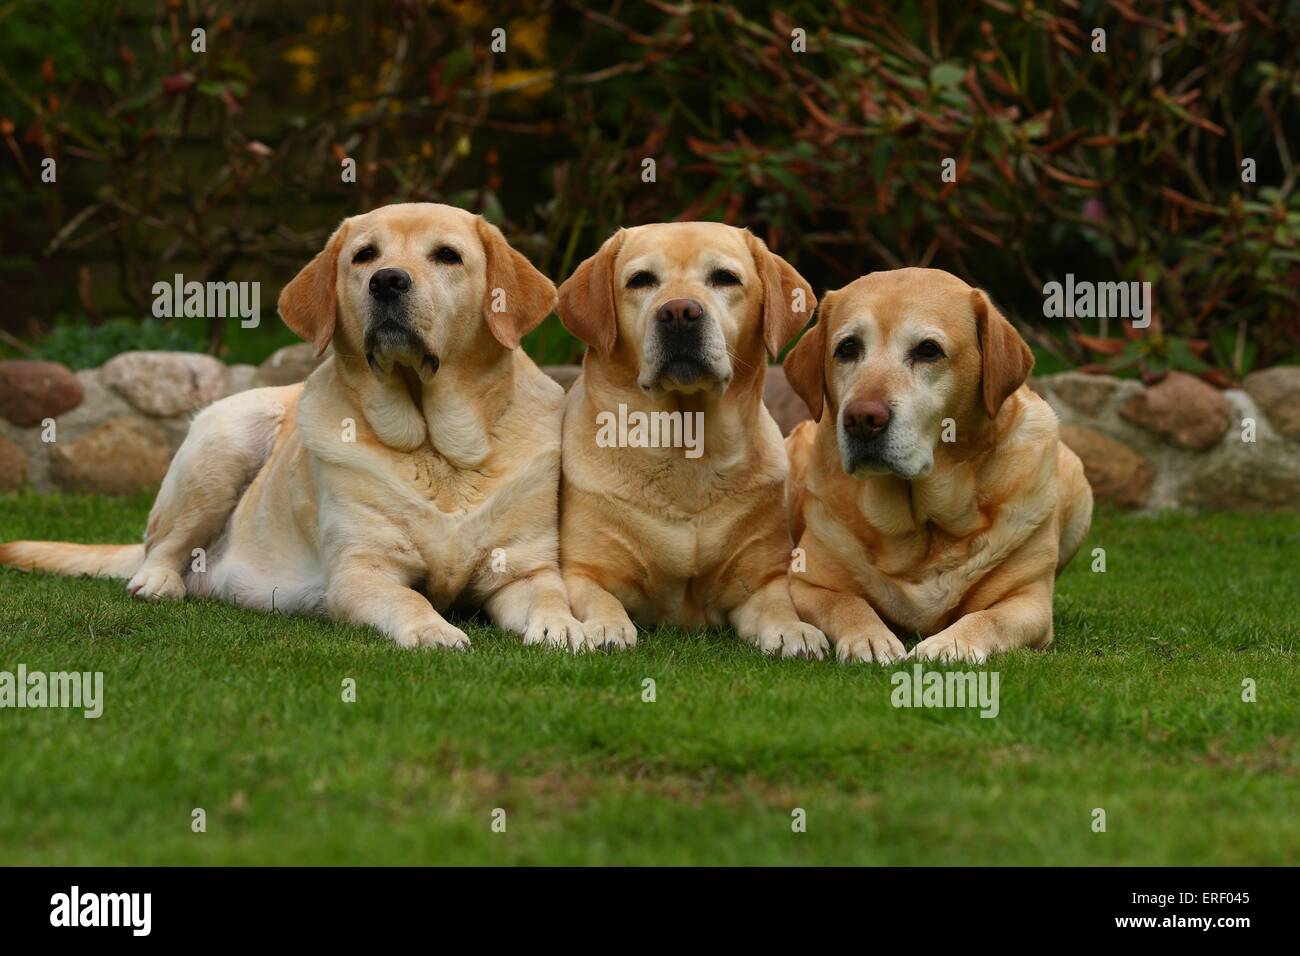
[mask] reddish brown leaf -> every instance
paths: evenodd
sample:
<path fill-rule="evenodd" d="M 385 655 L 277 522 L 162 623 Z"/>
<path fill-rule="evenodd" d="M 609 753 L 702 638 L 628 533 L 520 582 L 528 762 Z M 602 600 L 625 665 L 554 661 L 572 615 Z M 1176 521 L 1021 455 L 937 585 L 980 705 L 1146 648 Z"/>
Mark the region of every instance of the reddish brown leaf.
<path fill-rule="evenodd" d="M 187 73 L 178 73 L 162 77 L 161 83 L 164 93 L 172 96 L 182 94 L 193 86 L 193 77 Z"/>
<path fill-rule="evenodd" d="M 1048 177 L 1068 184 L 1091 189 L 1100 189 L 1104 184 L 1099 180 L 1075 176 L 1056 169 L 1050 165 L 1044 164 L 1043 171 Z"/>
<path fill-rule="evenodd" d="M 1217 214 L 1221 211 L 1213 206 L 1195 200 L 1166 186 L 1160 187 L 1160 193 L 1172 202 L 1182 207 L 1206 214 Z"/>
<path fill-rule="evenodd" d="M 1100 355 L 1113 356 L 1120 354 L 1125 348 L 1127 343 L 1122 339 L 1104 338 L 1077 333 L 1073 333 L 1072 337 L 1079 344 L 1090 351 Z"/>

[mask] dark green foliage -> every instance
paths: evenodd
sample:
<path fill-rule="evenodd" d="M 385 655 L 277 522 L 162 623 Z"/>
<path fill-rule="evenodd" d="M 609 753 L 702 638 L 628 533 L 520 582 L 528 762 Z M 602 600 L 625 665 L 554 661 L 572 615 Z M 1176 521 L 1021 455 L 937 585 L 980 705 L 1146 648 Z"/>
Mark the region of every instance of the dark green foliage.
<path fill-rule="evenodd" d="M 208 340 L 201 334 L 189 334 L 172 324 L 159 321 L 137 321 L 118 317 L 93 326 L 84 320 L 61 319 L 55 322 L 49 333 L 38 342 L 31 357 L 59 361 L 73 369 L 94 368 L 121 352 L 135 349 L 148 350 L 204 351 Z"/>
<path fill-rule="evenodd" d="M 4 320 L 10 331 L 39 336 L 44 315 L 79 309 L 77 268 L 91 263 L 91 287 L 113 313 L 146 314 L 149 283 L 178 269 L 197 279 L 262 278 L 267 315 L 273 294 L 318 247 L 340 216 L 402 199 L 447 201 L 485 212 L 545 271 L 561 280 L 617 226 L 692 216 L 750 225 L 824 290 L 869 271 L 908 263 L 944 267 L 990 290 L 1055 362 L 1087 362 L 1089 353 L 1071 334 L 1116 336 L 1094 320 L 1043 319 L 1042 284 L 1070 273 L 1091 281 L 1145 280 L 1155 283 L 1156 334 L 1185 344 L 1146 349 L 1150 368 L 1185 367 L 1187 350 L 1226 379 L 1294 356 L 1300 343 L 1300 194 L 1296 189 L 1299 6 L 1283 1 L 1172 4 L 959 2 L 920 5 L 871 2 L 652 4 L 381 2 L 344 5 L 224 3 L 218 20 L 202 6 L 113 2 L 85 5 L 63 1 L 9 7 L 0 48 L 0 117 L 9 120 L 0 211 L 21 225 L 0 274 L 21 307 Z M 579 349 L 552 318 L 527 344 L 546 362 L 575 357 Z M 35 182 L 44 154 L 61 158 L 58 187 Z M 21 277 L 32 266 L 54 271 L 66 281 L 28 286 Z M 190 29 L 207 28 L 207 53 L 190 51 Z M 341 182 L 340 162 L 356 159 L 357 183 Z M 489 51 L 496 27 L 506 29 L 506 52 Z M 656 160 L 655 183 L 642 181 L 644 159 Z M 1243 183 L 1242 162 L 1254 160 L 1257 182 Z M 792 52 L 794 30 L 805 31 L 807 52 Z M 1096 29 L 1105 29 L 1106 52 L 1092 52 Z M 950 157 L 958 181 L 939 176 Z"/>

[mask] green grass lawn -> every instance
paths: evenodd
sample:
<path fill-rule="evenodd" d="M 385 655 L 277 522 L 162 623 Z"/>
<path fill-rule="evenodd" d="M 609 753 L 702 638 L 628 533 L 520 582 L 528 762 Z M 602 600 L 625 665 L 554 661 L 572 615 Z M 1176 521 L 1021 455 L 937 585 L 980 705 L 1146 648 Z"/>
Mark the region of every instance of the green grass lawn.
<path fill-rule="evenodd" d="M 1058 582 L 1055 647 L 993 659 L 1000 676 L 1000 714 L 983 720 L 975 710 L 895 709 L 888 668 L 765 659 L 725 634 L 648 633 L 633 653 L 578 656 L 522 646 L 513 635 L 471 624 L 469 654 L 403 651 L 366 630 L 245 611 L 203 601 L 155 607 L 128 600 L 120 583 L 0 571 L 0 669 L 103 671 L 106 703 L 98 721 L 71 710 L 0 710 L 0 864 L 652 864 L 1300 864 L 1299 515 L 1122 517 L 1102 514 L 1085 549 Z M 149 501 L 0 495 L 0 537 L 138 541 Z M 1088 552 L 1105 548 L 1107 573 L 1091 573 Z M 1241 701 L 1245 677 L 1257 682 L 1257 703 Z M 190 830 L 195 807 L 206 810 L 207 832 Z M 344 678 L 356 679 L 356 703 L 341 701 Z M 792 809 L 806 811 L 806 832 L 792 833 Z M 1106 811 L 1106 833 L 1093 832 L 1093 808 Z M 491 829 L 494 808 L 506 810 L 506 832 Z M 657 701 L 642 702 L 644 679 L 655 680 Z"/>

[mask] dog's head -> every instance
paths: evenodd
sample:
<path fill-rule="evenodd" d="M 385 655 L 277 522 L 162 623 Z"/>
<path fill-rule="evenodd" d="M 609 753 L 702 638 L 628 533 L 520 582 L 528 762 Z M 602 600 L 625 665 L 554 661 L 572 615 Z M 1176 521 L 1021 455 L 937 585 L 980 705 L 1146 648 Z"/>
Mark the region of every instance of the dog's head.
<path fill-rule="evenodd" d="M 824 297 L 818 320 L 785 359 L 787 379 L 817 418 L 832 416 L 844 471 L 858 477 L 889 472 L 908 479 L 924 476 L 933 468 L 936 449 L 945 437 L 947 419 L 955 440 L 978 431 L 1026 380 L 1033 366 L 1033 354 L 1014 327 L 993 307 L 986 294 L 942 270 L 907 268 L 868 275 Z"/>
<path fill-rule="evenodd" d="M 393 204 L 344 221 L 318 255 L 281 291 L 278 313 L 292 330 L 314 344 L 319 355 L 333 339 L 337 354 L 364 358 L 377 376 L 392 375 L 398 366 L 409 368 L 427 384 L 442 365 L 479 351 L 486 342 L 510 350 L 553 309 L 557 297 L 554 284 L 509 245 L 496 227 L 461 209 L 441 204 Z"/>
<path fill-rule="evenodd" d="M 736 362 L 743 362 L 751 374 L 764 363 L 763 349 L 774 356 L 802 328 L 817 303 L 809 286 L 791 266 L 748 231 L 718 223 L 684 222 L 644 225 L 618 231 L 559 288 L 559 314 L 566 328 L 590 346 L 589 354 L 622 363 L 641 388 L 653 397 L 707 391 L 721 396 L 737 375 Z"/>

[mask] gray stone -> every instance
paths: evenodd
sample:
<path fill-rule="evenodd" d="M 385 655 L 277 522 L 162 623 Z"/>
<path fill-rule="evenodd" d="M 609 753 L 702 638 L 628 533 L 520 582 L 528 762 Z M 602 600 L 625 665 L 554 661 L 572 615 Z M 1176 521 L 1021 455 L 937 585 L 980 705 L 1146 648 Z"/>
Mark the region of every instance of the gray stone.
<path fill-rule="evenodd" d="M 1243 443 L 1242 449 L 1230 455 L 1224 455 L 1207 464 L 1192 476 L 1182 490 L 1182 503 L 1191 507 L 1210 510 L 1271 510 L 1300 508 L 1300 456 L 1278 454 L 1278 447 Z"/>
<path fill-rule="evenodd" d="M 1097 499 L 1111 501 L 1125 508 L 1139 508 L 1146 505 L 1154 475 L 1153 465 L 1146 458 L 1123 443 L 1090 428 L 1064 424 L 1060 429 L 1060 439 L 1078 455 L 1084 467 L 1086 477 Z"/>
<path fill-rule="evenodd" d="M 198 410 L 223 396 L 225 383 L 225 365 L 211 356 L 197 353 L 150 351 L 120 353 L 99 369 L 102 383 L 124 397 L 138 410 L 152 416 L 166 418 Z"/>
<path fill-rule="evenodd" d="M 25 481 L 31 487 L 37 490 L 52 490 L 48 475 L 48 446 L 42 439 L 45 429 L 41 427 L 27 428 L 19 428 L 0 418 L 0 438 L 6 439 L 22 451 L 25 459 Z M 0 540 L 5 536 L 0 531 Z"/>
<path fill-rule="evenodd" d="M 1230 419 L 1228 401 L 1221 392 L 1202 380 L 1186 373 L 1173 371 L 1157 384 L 1130 398 L 1120 409 L 1121 417 L 1161 437 L 1171 444 L 1195 450 L 1206 450 L 1217 444 L 1227 430 Z"/>
<path fill-rule="evenodd" d="M 789 435 L 798 424 L 812 418 L 811 413 L 805 402 L 793 391 L 786 378 L 784 370 L 780 365 L 774 365 L 767 368 L 763 399 L 764 403 L 780 428 L 782 435 Z"/>
<path fill-rule="evenodd" d="M 327 349 L 326 353 L 318 358 L 313 356 L 314 348 L 310 343 L 298 343 L 280 348 L 263 362 L 256 373 L 252 387 L 280 386 L 293 384 L 304 381 L 333 351 Z"/>
<path fill-rule="evenodd" d="M 567 392 L 581 373 L 581 365 L 558 365 L 542 367 L 542 371 L 562 386 Z"/>
<path fill-rule="evenodd" d="M 1098 416 L 1118 398 L 1126 395 L 1134 389 L 1136 383 L 1103 375 L 1096 375 L 1078 372 L 1065 372 L 1051 376 L 1047 386 L 1051 395 L 1059 399 L 1081 414 L 1092 417 Z M 1037 384 L 1031 380 L 1031 386 Z"/>
<path fill-rule="evenodd" d="M 1244 387 L 1278 433 L 1289 438 L 1300 438 L 1300 366 L 1281 366 L 1252 373 L 1244 379 Z"/>
<path fill-rule="evenodd" d="M 19 427 L 30 427 L 38 425 L 47 418 L 53 418 L 78 406 L 83 400 L 82 389 L 75 375 L 65 366 L 57 362 L 18 360 L 0 361 L 0 416 Z"/>
<path fill-rule="evenodd" d="M 0 492 L 14 491 L 21 487 L 27 475 L 27 455 L 19 445 L 7 438 L 0 436 Z"/>
<path fill-rule="evenodd" d="M 85 399 L 79 407 L 56 417 L 56 440 L 74 438 L 108 419 L 136 414 L 131 405 L 116 392 L 109 389 L 100 380 L 98 370 L 79 370 L 76 375 L 83 388 Z"/>
<path fill-rule="evenodd" d="M 250 364 L 238 364 L 227 367 L 226 376 L 223 398 L 256 387 L 254 383 L 258 372 L 258 367 Z"/>
<path fill-rule="evenodd" d="M 136 416 L 109 419 L 75 440 L 58 442 L 50 446 L 49 454 L 51 479 L 63 490 L 112 495 L 126 495 L 158 486 L 165 474 L 171 459 L 171 451 L 165 436 L 157 425 Z"/>

